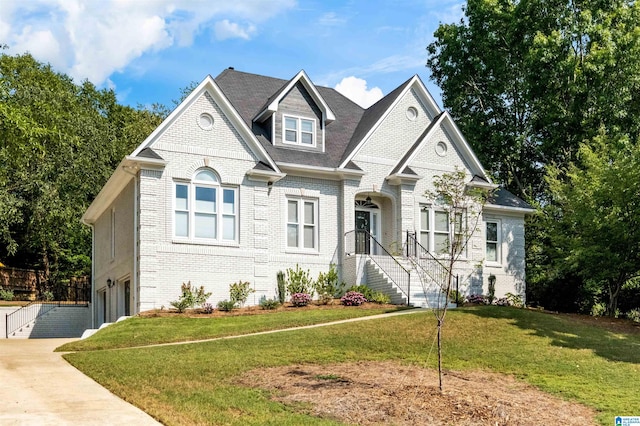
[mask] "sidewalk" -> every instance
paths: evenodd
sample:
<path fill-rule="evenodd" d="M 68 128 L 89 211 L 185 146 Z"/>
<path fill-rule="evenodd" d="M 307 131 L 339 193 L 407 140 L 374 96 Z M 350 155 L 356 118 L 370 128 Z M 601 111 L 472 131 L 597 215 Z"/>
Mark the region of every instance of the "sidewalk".
<path fill-rule="evenodd" d="M 0 343 L 0 425 L 126 425 L 133 424 L 140 426 L 160 424 L 144 412 L 117 397 L 66 362 L 60 354 L 52 351 L 59 346 L 77 339 L 2 339 Z"/>

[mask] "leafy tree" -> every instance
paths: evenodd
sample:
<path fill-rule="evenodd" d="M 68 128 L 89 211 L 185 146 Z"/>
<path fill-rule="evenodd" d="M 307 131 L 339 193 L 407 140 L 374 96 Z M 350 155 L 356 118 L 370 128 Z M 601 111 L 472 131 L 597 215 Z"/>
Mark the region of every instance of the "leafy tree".
<path fill-rule="evenodd" d="M 468 0 L 465 10 L 465 18 L 459 24 L 442 24 L 435 33 L 435 41 L 428 46 L 428 64 L 433 78 L 443 90 L 443 104 L 449 109 L 482 162 L 509 190 L 530 201 L 545 200 L 544 166 L 552 163 L 563 164 L 574 160 L 579 144 L 596 136 L 601 126 L 609 130 L 624 129 L 633 140 L 637 140 L 640 123 L 640 4 L 630 0 L 599 1 L 519 0 Z"/>
<path fill-rule="evenodd" d="M 640 145 L 630 142 L 627 136 L 612 136 L 603 132 L 589 144 L 580 145 L 579 156 L 580 167 L 575 162 L 565 168 L 550 167 L 548 180 L 553 198 L 553 205 L 547 208 L 547 224 L 552 227 L 553 243 L 562 254 L 555 258 L 555 267 L 578 275 L 596 290 L 595 295 L 608 301 L 607 313 L 612 316 L 616 313 L 620 292 L 624 284 L 640 276 Z"/>
<path fill-rule="evenodd" d="M 38 62 L 28 54 L 15 56 L 0 54 L 0 191 L 0 256 L 14 266 L 44 269 L 46 277 L 58 280 L 60 276 L 88 272 L 90 267 L 90 229 L 80 223 L 80 217 L 123 157 L 131 151 L 162 119 L 159 109 L 141 110 L 119 105 L 112 90 L 98 90 L 88 80 L 78 85 L 68 76 L 54 72 L 50 66 Z"/>
<path fill-rule="evenodd" d="M 442 378 L 442 348 L 441 343 L 442 329 L 448 309 L 449 295 L 452 293 L 455 267 L 461 257 L 466 254 L 468 243 L 476 232 L 481 219 L 482 209 L 490 193 L 488 189 L 467 186 L 468 178 L 464 170 L 457 169 L 453 172 L 434 177 L 434 190 L 425 192 L 425 196 L 433 201 L 442 211 L 446 212 L 449 223 L 449 235 L 446 247 L 441 254 L 444 255 L 443 262 L 446 267 L 445 281 L 441 286 L 442 292 L 445 296 L 445 303 L 441 306 L 436 306 L 433 310 L 437 323 L 438 368 L 439 380 L 439 390 L 443 391 Z"/>

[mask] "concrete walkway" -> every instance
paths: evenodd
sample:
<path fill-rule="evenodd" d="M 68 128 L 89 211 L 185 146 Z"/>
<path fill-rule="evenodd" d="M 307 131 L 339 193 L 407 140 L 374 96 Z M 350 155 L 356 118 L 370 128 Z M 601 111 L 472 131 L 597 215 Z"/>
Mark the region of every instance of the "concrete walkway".
<path fill-rule="evenodd" d="M 134 425 L 139 426 L 160 424 L 147 414 L 117 397 L 66 362 L 61 355 L 52 351 L 63 344 L 78 339 L 0 339 L 0 425 Z"/>

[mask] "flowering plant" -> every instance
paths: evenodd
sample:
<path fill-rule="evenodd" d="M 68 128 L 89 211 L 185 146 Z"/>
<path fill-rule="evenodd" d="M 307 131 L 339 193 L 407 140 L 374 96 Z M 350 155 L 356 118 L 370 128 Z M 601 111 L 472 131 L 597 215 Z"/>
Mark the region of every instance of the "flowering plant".
<path fill-rule="evenodd" d="M 311 301 L 312 300 L 310 295 L 306 293 L 294 293 L 291 297 L 291 302 L 294 306 L 298 307 L 307 306 Z"/>
<path fill-rule="evenodd" d="M 349 291 L 340 299 L 342 304 L 346 306 L 359 306 L 368 301 L 363 294 L 358 292 L 353 291 Z"/>
<path fill-rule="evenodd" d="M 214 307 L 211 303 L 205 302 L 207 303 L 203 303 L 202 306 L 203 311 L 205 314 L 209 314 L 213 313 L 214 309 Z"/>
<path fill-rule="evenodd" d="M 469 297 L 468 295 L 467 301 L 468 303 L 477 304 L 486 304 L 486 300 L 485 296 L 481 295 L 470 295 Z"/>

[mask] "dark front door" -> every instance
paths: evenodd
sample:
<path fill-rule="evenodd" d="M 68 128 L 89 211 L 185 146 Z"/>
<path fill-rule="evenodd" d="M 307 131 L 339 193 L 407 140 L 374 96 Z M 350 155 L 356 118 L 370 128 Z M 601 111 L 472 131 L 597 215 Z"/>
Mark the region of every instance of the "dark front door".
<path fill-rule="evenodd" d="M 131 314 L 131 308 L 130 310 L 131 305 L 130 301 L 131 295 L 130 282 L 128 279 L 124 284 L 124 315 L 126 316 L 130 316 Z"/>
<path fill-rule="evenodd" d="M 371 230 L 371 213 L 367 211 L 356 210 L 355 213 L 356 246 L 356 253 L 365 254 L 370 254 L 370 239 L 369 234 Z"/>

